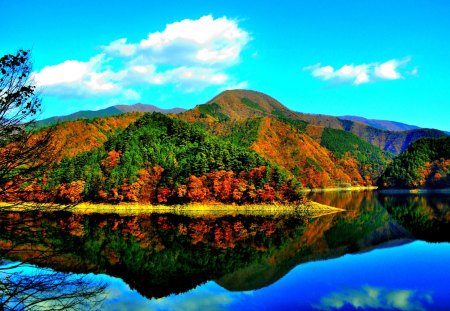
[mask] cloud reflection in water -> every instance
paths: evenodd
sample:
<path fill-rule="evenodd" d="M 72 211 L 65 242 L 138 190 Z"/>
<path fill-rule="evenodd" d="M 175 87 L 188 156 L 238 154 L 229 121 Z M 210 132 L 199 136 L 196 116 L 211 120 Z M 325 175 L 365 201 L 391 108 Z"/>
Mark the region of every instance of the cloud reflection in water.
<path fill-rule="evenodd" d="M 331 310 L 348 309 L 348 307 L 353 307 L 356 309 L 373 309 L 415 311 L 427 310 L 426 306 L 433 302 L 431 293 L 421 293 L 415 290 L 407 289 L 389 289 L 381 287 L 376 287 L 367 285 L 357 289 L 347 289 L 340 292 L 334 292 L 322 298 L 320 305 L 314 305 L 315 308 L 322 310 Z"/>

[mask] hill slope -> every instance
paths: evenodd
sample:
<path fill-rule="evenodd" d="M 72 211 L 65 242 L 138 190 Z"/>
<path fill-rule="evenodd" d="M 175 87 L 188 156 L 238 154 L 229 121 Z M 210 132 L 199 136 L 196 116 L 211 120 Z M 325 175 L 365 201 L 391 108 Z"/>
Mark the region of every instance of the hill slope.
<path fill-rule="evenodd" d="M 235 145 L 225 140 L 215 137 L 199 127 L 158 113 L 147 113 L 118 134 L 112 136 L 101 146 L 79 154 L 74 157 L 66 157 L 51 170 L 45 173 L 43 178 L 30 188 L 25 199 L 56 197 L 60 201 L 66 202 L 91 201 L 133 201 L 159 203 L 210 202 L 240 203 L 281 201 L 298 202 L 303 198 L 298 191 L 300 185 L 278 166 L 270 164 L 254 152 Z"/>
<path fill-rule="evenodd" d="M 330 133 L 322 127 L 309 126 L 307 122 L 301 119 L 298 113 L 293 112 L 271 97 L 261 93 L 252 91 L 236 90 L 223 92 L 207 103 L 196 107 L 177 116 L 189 122 L 201 124 L 212 133 L 248 147 L 260 154 L 268 161 L 278 164 L 286 169 L 307 187 L 329 187 L 359 185 L 371 185 L 384 168 L 391 156 L 354 135 L 341 130 L 334 130 L 335 138 L 343 136 L 339 141 L 344 141 L 351 137 L 352 144 L 346 144 L 344 149 L 332 145 L 329 139 L 322 139 L 322 135 Z"/>
<path fill-rule="evenodd" d="M 93 119 L 94 120 L 83 119 L 72 121 L 68 121 L 54 125 L 50 127 L 42 129 L 36 135 L 38 136 L 43 134 L 48 130 L 52 131 L 51 143 L 53 147 L 55 156 L 53 161 L 58 162 L 67 157 L 71 158 L 76 156 L 80 153 L 89 151 L 95 148 L 99 148 L 111 137 L 119 133 L 143 115 L 142 113 L 129 113 L 119 115 Z"/>
<path fill-rule="evenodd" d="M 437 139 L 422 139 L 415 142 L 404 152 L 399 156 L 389 165 L 379 181 L 380 187 L 409 188 L 437 188 L 450 187 L 450 136 Z"/>

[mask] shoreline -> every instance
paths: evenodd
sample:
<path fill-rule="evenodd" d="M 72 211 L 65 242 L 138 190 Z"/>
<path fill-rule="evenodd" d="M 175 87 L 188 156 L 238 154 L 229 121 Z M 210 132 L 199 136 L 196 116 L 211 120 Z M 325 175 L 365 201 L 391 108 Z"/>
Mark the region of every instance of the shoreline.
<path fill-rule="evenodd" d="M 178 215 L 191 216 L 215 216 L 238 215 L 261 216 L 271 216 L 290 215 L 312 217 L 319 217 L 325 215 L 341 212 L 346 210 L 310 201 L 304 205 L 284 204 L 260 204 L 242 205 L 220 204 L 205 204 L 197 203 L 182 205 L 156 205 L 132 203 L 122 203 L 117 205 L 100 203 L 82 203 L 69 207 L 61 206 L 60 208 L 53 206 L 49 206 L 48 212 L 66 211 L 79 214 L 106 213 L 112 213 L 122 215 L 133 215 L 159 213 L 158 214 L 170 213 Z M 28 203 L 24 205 L 13 207 L 9 210 L 6 203 L 0 203 L 0 211 L 2 206 L 6 207 L 5 211 L 22 211 L 27 210 L 27 206 L 33 205 Z M 45 205 L 42 205 L 38 210 L 45 211 Z"/>
<path fill-rule="evenodd" d="M 352 186 L 348 187 L 341 187 L 321 188 L 307 188 L 300 190 L 305 193 L 318 192 L 328 192 L 347 191 L 364 191 L 369 190 L 371 191 L 376 190 L 379 188 L 376 186 Z"/>
<path fill-rule="evenodd" d="M 383 194 L 431 194 L 435 193 L 442 194 L 450 194 L 450 188 L 436 189 L 426 189 L 428 188 L 422 189 L 407 189 L 385 188 L 387 189 L 382 189 L 376 190 L 379 192 Z"/>

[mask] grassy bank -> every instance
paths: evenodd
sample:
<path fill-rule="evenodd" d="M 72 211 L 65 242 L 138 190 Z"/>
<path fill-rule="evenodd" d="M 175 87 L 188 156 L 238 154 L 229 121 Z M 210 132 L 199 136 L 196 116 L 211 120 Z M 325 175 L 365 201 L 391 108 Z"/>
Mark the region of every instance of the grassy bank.
<path fill-rule="evenodd" d="M 343 191 L 364 191 L 368 190 L 373 191 L 371 190 L 376 190 L 379 188 L 376 186 L 352 186 L 350 187 L 343 187 L 323 188 L 317 188 L 307 189 L 309 188 L 302 189 L 302 191 L 307 193 L 312 192 L 324 192 Z"/>
<path fill-rule="evenodd" d="M 131 215 L 155 213 L 171 213 L 179 215 L 194 216 L 202 216 L 209 215 L 214 216 L 237 215 L 269 216 L 276 215 L 287 215 L 313 217 L 317 217 L 328 214 L 339 212 L 345 210 L 314 202 L 309 202 L 303 205 L 275 204 L 230 205 L 224 204 L 203 204 L 199 203 L 195 204 L 177 205 L 158 205 L 123 203 L 115 205 L 111 204 L 103 204 L 81 203 L 77 205 L 68 207 L 47 206 L 43 205 L 39 206 L 41 210 L 57 211 L 62 209 L 77 213 L 114 213 L 122 215 Z M 34 206 L 29 203 L 19 204 L 10 209 L 6 203 L 1 203 L 0 208 L 15 210 L 25 210 Z"/>

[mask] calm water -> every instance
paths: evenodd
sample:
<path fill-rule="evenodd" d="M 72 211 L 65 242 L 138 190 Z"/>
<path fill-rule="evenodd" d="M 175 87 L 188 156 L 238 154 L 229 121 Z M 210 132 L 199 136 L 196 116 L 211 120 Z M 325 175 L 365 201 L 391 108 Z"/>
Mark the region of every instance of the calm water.
<path fill-rule="evenodd" d="M 310 198 L 321 203 L 343 208 L 346 212 L 314 218 L 278 216 L 273 217 L 225 216 L 192 217 L 161 214 L 125 216 L 97 214 L 89 215 L 76 215 L 64 213 L 26 217 L 11 213 L 3 218 L 0 240 L 3 258 L 8 258 L 3 267 L 9 266 L 16 279 L 10 278 L 11 283 L 43 272 L 50 274 L 55 273 L 64 279 L 59 288 L 75 289 L 73 280 L 82 280 L 76 285 L 87 290 L 100 284 L 107 286 L 99 295 L 103 300 L 102 305 L 95 308 L 106 310 L 362 310 L 450 310 L 450 195 L 381 195 L 370 192 L 340 192 L 333 193 L 312 194 Z M 12 267 L 18 261 L 29 261 L 32 265 Z M 84 309 L 94 308 L 85 304 Z"/>

